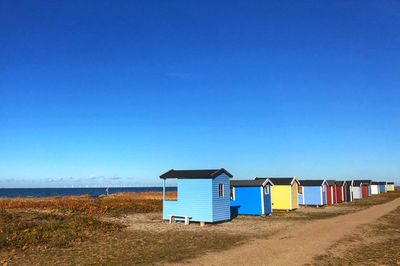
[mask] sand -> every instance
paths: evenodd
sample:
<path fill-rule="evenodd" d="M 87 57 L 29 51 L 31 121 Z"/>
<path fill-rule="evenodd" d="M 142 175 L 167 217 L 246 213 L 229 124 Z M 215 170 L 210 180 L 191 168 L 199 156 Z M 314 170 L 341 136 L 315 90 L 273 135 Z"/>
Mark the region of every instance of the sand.
<path fill-rule="evenodd" d="M 191 260 L 173 264 L 174 265 L 275 265 L 302 265 L 313 262 L 313 257 L 323 254 L 336 242 L 347 236 L 351 235 L 355 230 L 366 224 L 373 223 L 379 218 L 387 214 L 391 211 L 400 206 L 400 197 L 394 200 L 384 204 L 378 205 L 353 213 L 323 220 L 305 221 L 294 226 L 288 226 L 285 230 L 281 230 L 266 239 L 257 239 L 243 245 L 221 252 L 211 252 L 197 258 Z"/>

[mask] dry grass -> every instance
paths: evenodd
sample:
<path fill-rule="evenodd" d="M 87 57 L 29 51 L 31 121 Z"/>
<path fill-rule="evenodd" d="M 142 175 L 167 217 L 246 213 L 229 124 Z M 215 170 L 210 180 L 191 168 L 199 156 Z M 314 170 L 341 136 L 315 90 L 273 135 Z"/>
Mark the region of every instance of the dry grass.
<path fill-rule="evenodd" d="M 319 208 L 307 206 L 308 207 L 301 206 L 298 210 L 292 211 L 274 211 L 270 219 L 277 220 L 281 220 L 285 219 L 292 220 L 311 220 L 324 219 L 331 218 L 336 216 L 348 214 L 354 212 L 376 205 L 382 204 L 390 201 L 396 198 L 400 197 L 400 190 L 395 190 L 395 191 L 372 196 L 361 200 L 356 200 L 352 202 L 341 203 L 333 205 L 320 207 Z"/>
<path fill-rule="evenodd" d="M 192 258 L 205 252 L 213 250 L 223 250 L 238 244 L 247 238 L 243 234 L 225 233 L 205 230 L 197 225 L 197 230 L 187 230 L 184 226 L 179 230 L 173 229 L 166 231 L 156 232 L 149 230 L 127 230 L 118 223 L 113 223 L 96 220 L 92 215 L 84 214 L 66 214 L 61 215 L 45 214 L 36 212 L 22 213 L 18 209 L 17 213 L 11 214 L 7 213 L 2 225 L 8 229 L 0 235 L 0 255 L 8 265 L 46 265 L 50 260 L 52 265 L 147 265 L 159 262 L 176 261 Z"/>
<path fill-rule="evenodd" d="M 218 234 L 207 232 L 195 232 L 173 231 L 154 234 L 146 231 L 124 231 L 115 234 L 102 237 L 99 241 L 87 243 L 79 246 L 78 245 L 65 249 L 55 249 L 40 253 L 28 252 L 16 255 L 8 259 L 9 265 L 24 265 L 28 263 L 31 265 L 45 265 L 47 261 L 51 261 L 53 265 L 153 265 L 159 262 L 173 262 L 191 258 L 212 250 L 221 250 L 226 249 L 241 242 L 242 237 L 228 234 Z"/>
<path fill-rule="evenodd" d="M 350 203 L 352 206 L 357 207 L 367 207 L 371 206 L 385 203 L 395 199 L 396 198 L 400 197 L 400 190 L 397 190 L 393 191 L 372 196 L 364 199 L 358 200 L 356 200 Z"/>
<path fill-rule="evenodd" d="M 315 258 L 315 265 L 400 265 L 400 231 L 399 227 L 400 223 L 400 207 L 399 207 L 387 215 L 379 219 L 377 223 L 369 228 L 368 232 L 364 232 L 368 237 L 369 243 L 362 243 L 354 246 L 350 246 L 341 256 L 330 253 Z M 341 241 L 342 245 L 346 245 L 345 241 Z M 372 239 L 370 238 L 375 238 L 376 240 Z"/>
<path fill-rule="evenodd" d="M 104 222 L 87 215 L 72 214 L 68 216 L 49 213 L 30 211 L 8 211 L 0 209 L 0 250 L 5 249 L 15 248 L 24 250 L 29 248 L 44 249 L 52 247 L 65 247 L 88 240 L 97 235 L 105 234 L 121 230 L 123 226 L 117 223 Z"/>
<path fill-rule="evenodd" d="M 157 218 L 162 208 L 161 193 L 124 193 L 112 195 L 108 197 L 94 198 L 87 196 L 40 198 L 16 199 L 0 199 L 0 257 L 10 265 L 44 265 L 51 261 L 53 265 L 101 264 L 122 265 L 128 265 L 153 264 L 159 262 L 185 260 L 204 253 L 209 250 L 222 250 L 243 242 L 251 237 L 238 229 L 253 230 L 259 226 L 268 228 L 279 225 L 296 222 L 290 220 L 321 219 L 331 217 L 362 209 L 372 205 L 380 204 L 400 196 L 399 191 L 385 195 L 372 197 L 365 199 L 368 203 L 359 203 L 343 204 L 321 208 L 312 208 L 288 212 L 274 212 L 272 216 L 267 218 L 255 217 L 239 217 L 229 223 L 204 228 L 189 226 L 175 226 L 163 224 Z M 139 215 L 154 215 L 157 221 L 145 226 L 131 226 L 125 229 L 118 221 L 135 213 L 143 213 Z M 400 221 L 390 216 L 387 221 L 375 229 L 393 233 Z M 393 247 L 399 247 L 398 239 L 391 238 L 380 246 L 394 253 Z M 349 251 L 352 257 L 351 261 L 355 261 L 362 256 L 358 252 L 364 249 Z M 148 226 L 152 228 L 157 225 L 161 227 L 166 226 L 167 230 L 149 230 Z M 177 195 L 169 193 L 170 200 Z M 325 257 L 324 261 L 331 261 L 331 257 Z M 234 230 L 230 229 L 237 224 L 239 226 Z M 379 247 L 374 247 L 378 250 L 385 252 Z M 118 214 L 119 218 L 110 217 Z M 150 212 L 159 212 L 152 214 L 144 214 Z M 141 221 L 132 220 L 135 224 Z M 268 227 L 264 225 L 268 221 Z"/>
<path fill-rule="evenodd" d="M 151 230 L 128 230 L 115 218 L 111 218 L 109 214 L 147 213 L 161 210 L 161 193 L 120 193 L 108 197 L 94 198 L 87 196 L 36 198 L 0 199 L 0 259 L 0 265 L 5 262 L 9 265 L 46 265 L 50 260 L 53 265 L 101 264 L 126 265 L 151 264 L 162 261 L 175 261 L 190 258 L 210 250 L 218 250 L 227 248 L 244 240 L 246 236 L 234 233 L 221 233 L 205 230 L 186 230 L 186 226 L 179 230 L 170 230 L 155 232 Z M 174 198 L 174 193 L 169 193 L 169 199 Z"/>
<path fill-rule="evenodd" d="M 159 192 L 146 192 L 144 193 L 123 193 L 115 194 L 105 197 L 93 198 L 89 196 L 70 196 L 58 197 L 36 198 L 6 198 L 0 199 L 0 209 L 29 209 L 56 210 L 62 212 L 75 212 L 91 214 L 109 214 L 116 215 L 132 213 L 139 213 L 158 212 L 162 210 L 162 194 Z M 168 193 L 168 198 L 173 198 L 175 193 Z"/>
<path fill-rule="evenodd" d="M 321 211 L 315 212 L 300 212 L 302 211 L 294 212 L 274 212 L 272 217 L 270 218 L 273 220 L 285 219 L 292 220 L 314 220 L 331 218 L 340 215 L 351 213 L 351 211 L 350 210 L 334 211 L 325 211 L 321 209 Z"/>

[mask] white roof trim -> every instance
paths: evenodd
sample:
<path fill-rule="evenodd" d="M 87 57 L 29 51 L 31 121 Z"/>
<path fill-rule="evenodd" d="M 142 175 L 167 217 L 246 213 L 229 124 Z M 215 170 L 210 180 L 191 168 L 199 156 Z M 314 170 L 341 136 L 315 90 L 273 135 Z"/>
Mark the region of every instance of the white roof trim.
<path fill-rule="evenodd" d="M 299 186 L 300 184 L 300 182 L 296 179 L 298 178 L 294 177 L 293 178 L 290 184 L 291 185 L 293 185 L 295 181 L 296 182 L 297 182 Z"/>
<path fill-rule="evenodd" d="M 263 183 L 262 185 L 263 187 L 267 185 L 269 182 L 271 185 L 275 185 L 274 184 L 268 177 Z"/>

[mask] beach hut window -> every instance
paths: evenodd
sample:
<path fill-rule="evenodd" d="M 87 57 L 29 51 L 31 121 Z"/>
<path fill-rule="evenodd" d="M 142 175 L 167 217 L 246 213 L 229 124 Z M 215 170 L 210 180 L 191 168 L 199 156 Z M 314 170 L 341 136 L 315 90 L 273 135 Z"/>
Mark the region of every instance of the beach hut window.
<path fill-rule="evenodd" d="M 222 184 L 219 184 L 219 197 L 222 198 L 224 197 L 224 184 L 220 183 Z"/>
<path fill-rule="evenodd" d="M 230 198 L 231 200 L 235 200 L 235 192 L 234 187 L 230 187 Z"/>
<path fill-rule="evenodd" d="M 298 194 L 303 194 L 303 187 L 302 186 L 298 186 Z"/>
<path fill-rule="evenodd" d="M 168 180 L 164 179 L 164 185 L 165 193 L 163 199 L 166 201 L 177 201 L 178 199 L 178 188 L 176 180 L 172 180 L 172 182 L 168 182 L 171 180 Z M 175 192 L 174 190 L 167 190 L 167 188 L 172 188 L 174 187 L 176 188 Z"/>
<path fill-rule="evenodd" d="M 267 195 L 269 194 L 269 186 L 265 186 L 264 189 L 264 194 Z"/>

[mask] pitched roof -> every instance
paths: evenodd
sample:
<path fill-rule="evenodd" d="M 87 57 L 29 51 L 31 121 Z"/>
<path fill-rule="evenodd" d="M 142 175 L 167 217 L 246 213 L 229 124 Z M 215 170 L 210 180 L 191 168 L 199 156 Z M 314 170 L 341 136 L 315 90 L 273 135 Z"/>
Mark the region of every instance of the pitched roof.
<path fill-rule="evenodd" d="M 372 183 L 372 181 L 370 180 L 355 180 L 353 181 L 355 186 L 360 186 L 362 184 L 368 184 L 368 185 Z"/>
<path fill-rule="evenodd" d="M 386 185 L 386 182 L 378 181 L 374 181 L 370 183 L 373 185 Z"/>
<path fill-rule="evenodd" d="M 336 181 L 336 184 L 340 186 L 343 186 L 347 184 L 346 181 Z"/>
<path fill-rule="evenodd" d="M 255 180 L 260 179 L 266 180 L 267 179 L 271 180 L 271 182 L 275 185 L 290 185 L 294 183 L 292 182 L 297 182 L 299 185 L 299 181 L 294 177 L 255 177 Z"/>
<path fill-rule="evenodd" d="M 347 185 L 353 185 L 353 181 L 345 181 Z"/>
<path fill-rule="evenodd" d="M 221 175 L 219 174 L 225 173 L 228 177 L 232 178 L 233 176 L 227 171 L 223 168 L 219 169 L 215 169 L 197 170 L 176 170 L 172 169 L 165 173 L 160 176 L 160 178 L 164 179 L 169 178 L 189 178 L 216 178 L 214 177 Z"/>
<path fill-rule="evenodd" d="M 303 186 L 321 186 L 327 181 L 323 180 L 299 180 L 300 185 Z"/>
<path fill-rule="evenodd" d="M 336 181 L 334 180 L 327 180 L 327 182 L 330 186 L 334 186 L 336 183 Z"/>
<path fill-rule="evenodd" d="M 260 187 L 265 185 L 269 183 L 270 185 L 274 185 L 273 184 L 269 179 L 258 179 L 254 180 L 232 180 L 230 181 L 230 185 L 234 187 Z"/>

